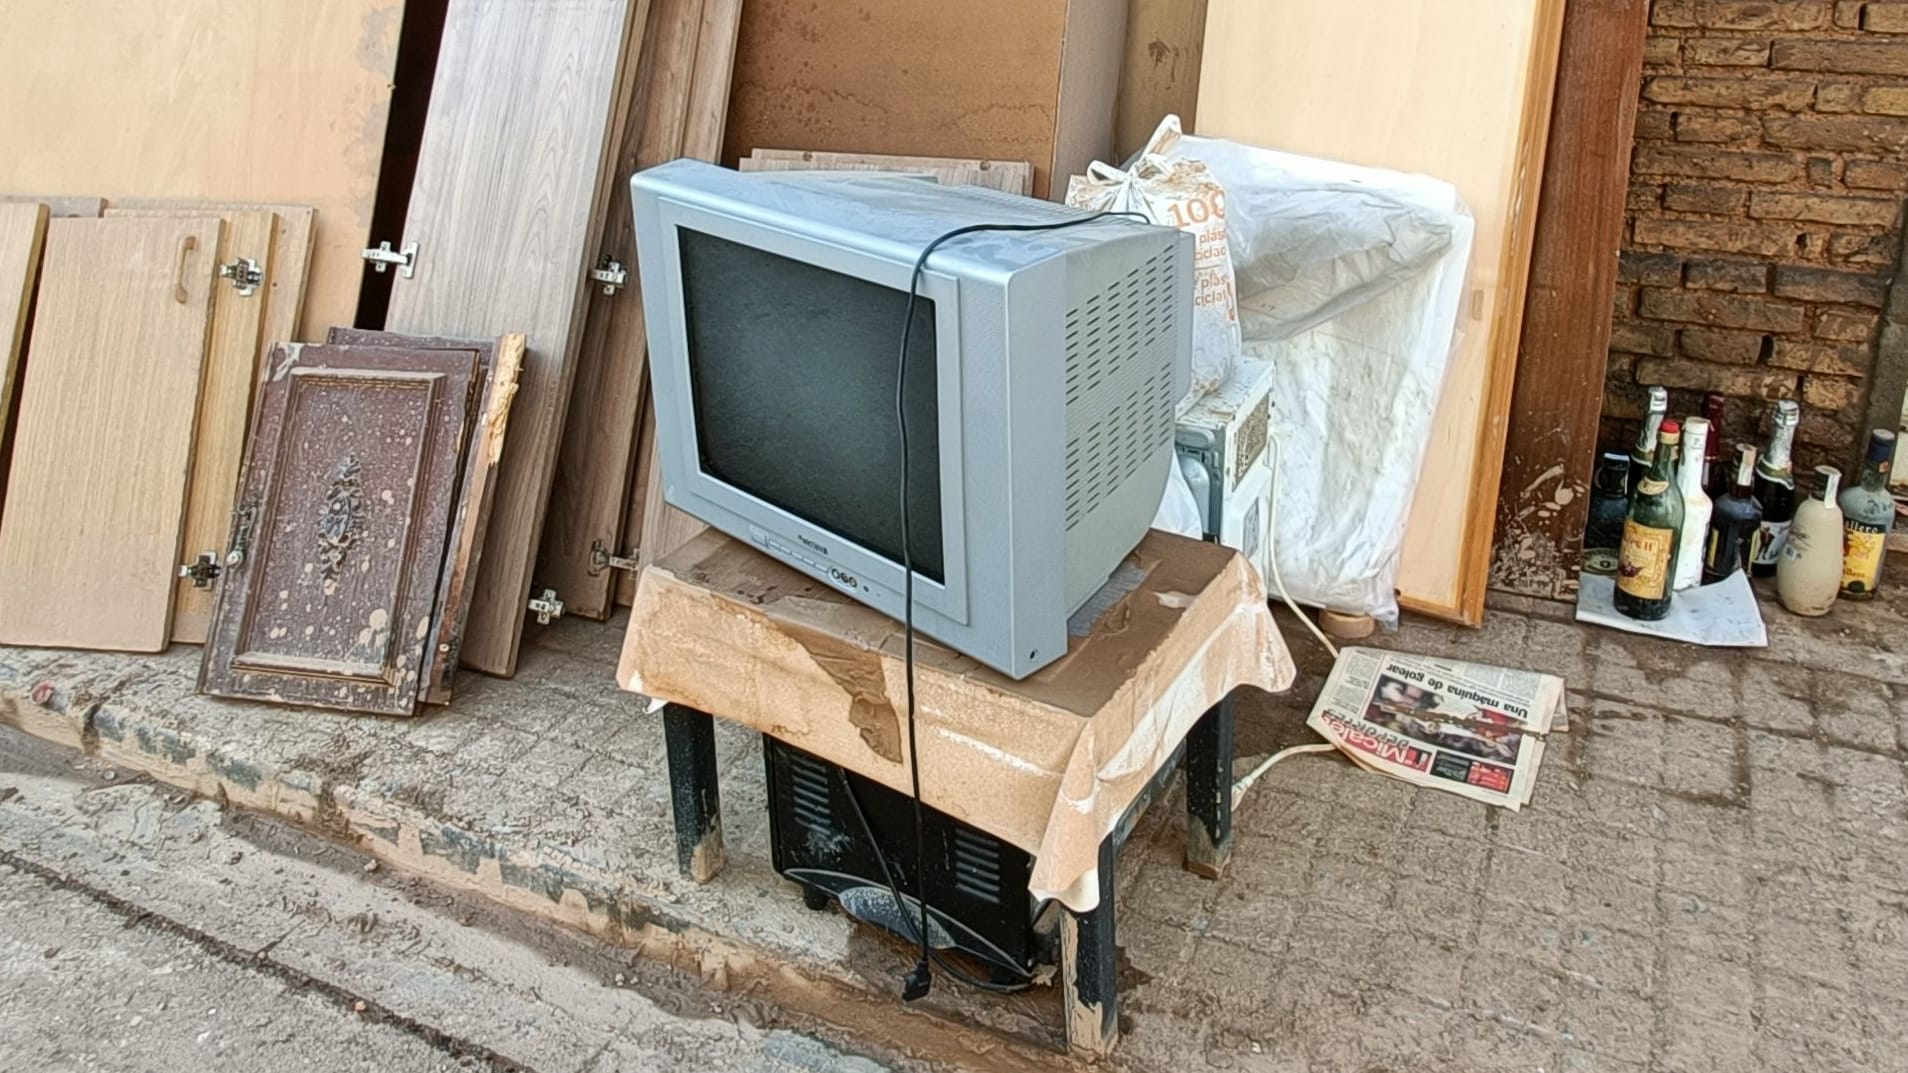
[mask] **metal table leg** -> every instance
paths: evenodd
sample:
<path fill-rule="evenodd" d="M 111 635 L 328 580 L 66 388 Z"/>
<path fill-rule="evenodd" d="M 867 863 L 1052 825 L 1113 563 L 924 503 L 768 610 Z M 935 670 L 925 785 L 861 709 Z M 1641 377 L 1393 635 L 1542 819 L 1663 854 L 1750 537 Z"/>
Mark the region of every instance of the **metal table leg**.
<path fill-rule="evenodd" d="M 713 722 L 712 716 L 684 705 L 666 704 L 663 712 L 667 761 L 676 834 L 679 871 L 699 884 L 711 880 L 724 866 L 724 851 Z"/>
<path fill-rule="evenodd" d="M 1234 756 L 1234 708 L 1231 694 L 1205 713 L 1191 731 L 1186 740 L 1186 793 L 1188 813 L 1186 868 L 1206 878 L 1219 878 L 1229 861 L 1232 849 L 1232 772 Z"/>
<path fill-rule="evenodd" d="M 1062 921 L 1060 969 L 1065 1010 L 1065 1031 L 1069 1049 L 1084 1056 L 1101 1057 L 1110 1053 L 1118 1039 L 1118 971 L 1115 919 L 1115 876 L 1120 839 L 1117 832 L 1104 839 L 1099 847 L 1098 874 L 1099 900 L 1097 907 L 1084 913 L 1066 912 Z"/>

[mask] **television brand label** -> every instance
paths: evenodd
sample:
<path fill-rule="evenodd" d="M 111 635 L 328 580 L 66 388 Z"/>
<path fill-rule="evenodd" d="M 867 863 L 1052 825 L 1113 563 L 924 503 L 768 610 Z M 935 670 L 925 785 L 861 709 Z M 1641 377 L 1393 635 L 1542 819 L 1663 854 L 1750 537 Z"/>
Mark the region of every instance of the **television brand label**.
<path fill-rule="evenodd" d="M 830 554 L 830 550 L 825 546 L 803 535 L 798 534 L 796 538 L 799 542 L 812 550 L 824 555 Z"/>

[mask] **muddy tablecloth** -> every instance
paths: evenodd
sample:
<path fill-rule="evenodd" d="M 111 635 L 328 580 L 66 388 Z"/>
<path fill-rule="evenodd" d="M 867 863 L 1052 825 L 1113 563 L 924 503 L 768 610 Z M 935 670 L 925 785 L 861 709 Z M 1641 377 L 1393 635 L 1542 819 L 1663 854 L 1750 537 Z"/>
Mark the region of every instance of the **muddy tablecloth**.
<path fill-rule="evenodd" d="M 917 725 L 926 803 L 1036 854 L 1032 891 L 1083 912 L 1097 903 L 1097 846 L 1206 710 L 1239 685 L 1281 692 L 1296 673 L 1254 571 L 1232 550 L 1153 531 L 1136 549 L 1102 595 L 1104 608 L 1060 660 L 1018 682 L 917 635 Z M 642 572 L 619 668 L 622 688 L 747 725 L 905 793 L 908 788 L 901 624 L 713 530 Z"/>

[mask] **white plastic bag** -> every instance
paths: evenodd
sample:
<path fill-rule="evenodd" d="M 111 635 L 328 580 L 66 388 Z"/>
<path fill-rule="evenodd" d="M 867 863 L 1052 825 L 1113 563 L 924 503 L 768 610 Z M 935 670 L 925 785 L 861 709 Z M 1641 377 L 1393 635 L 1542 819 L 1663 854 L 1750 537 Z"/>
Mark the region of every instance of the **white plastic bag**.
<path fill-rule="evenodd" d="M 1096 211 L 1138 212 L 1153 223 L 1182 229 L 1196 236 L 1194 322 L 1190 391 L 1180 402 L 1180 411 L 1229 378 L 1241 350 L 1239 315 L 1228 234 L 1225 188 L 1203 163 L 1185 154 L 1167 156 L 1183 137 L 1176 116 L 1167 116 L 1142 152 L 1125 170 L 1098 161 L 1088 166 L 1088 175 L 1071 177 L 1067 195 L 1068 206 Z"/>
<path fill-rule="evenodd" d="M 1202 511 L 1181 467 L 1176 464 L 1169 468 L 1169 475 L 1160 506 L 1150 528 L 1194 539 L 1203 539 L 1205 535 Z"/>

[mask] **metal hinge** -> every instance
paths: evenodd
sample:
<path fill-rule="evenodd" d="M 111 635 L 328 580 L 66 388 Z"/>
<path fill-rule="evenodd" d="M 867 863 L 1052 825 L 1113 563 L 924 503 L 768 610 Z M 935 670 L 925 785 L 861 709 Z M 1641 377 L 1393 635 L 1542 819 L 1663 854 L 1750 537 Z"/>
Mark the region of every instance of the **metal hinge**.
<path fill-rule="evenodd" d="M 221 574 L 222 570 L 215 552 L 201 552 L 193 562 L 181 565 L 178 572 L 179 578 L 191 580 L 195 589 L 210 589 Z"/>
<path fill-rule="evenodd" d="M 633 571 L 639 569 L 639 563 L 633 553 L 628 557 L 612 555 L 602 540 L 593 541 L 590 553 L 590 563 L 589 574 L 594 577 L 609 569 Z"/>
<path fill-rule="evenodd" d="M 548 624 L 554 619 L 563 617 L 565 606 L 554 589 L 544 589 L 540 597 L 532 597 L 528 603 L 528 609 L 536 615 L 539 624 Z"/>
<path fill-rule="evenodd" d="M 391 266 L 399 266 L 402 277 L 409 278 L 414 277 L 418 244 L 414 242 L 408 243 L 401 252 L 393 250 L 389 241 L 384 241 L 374 248 L 368 248 L 362 251 L 363 260 L 370 261 L 374 270 L 380 273 L 386 273 Z"/>
<path fill-rule="evenodd" d="M 239 295 L 243 297 L 252 297 L 264 282 L 264 273 L 259 262 L 251 258 L 242 257 L 229 264 L 220 266 L 218 272 L 220 277 L 230 281 Z"/>
<path fill-rule="evenodd" d="M 590 273 L 591 280 L 601 285 L 604 295 L 613 295 L 628 284 L 628 273 L 624 264 L 605 254 L 597 268 Z"/>

